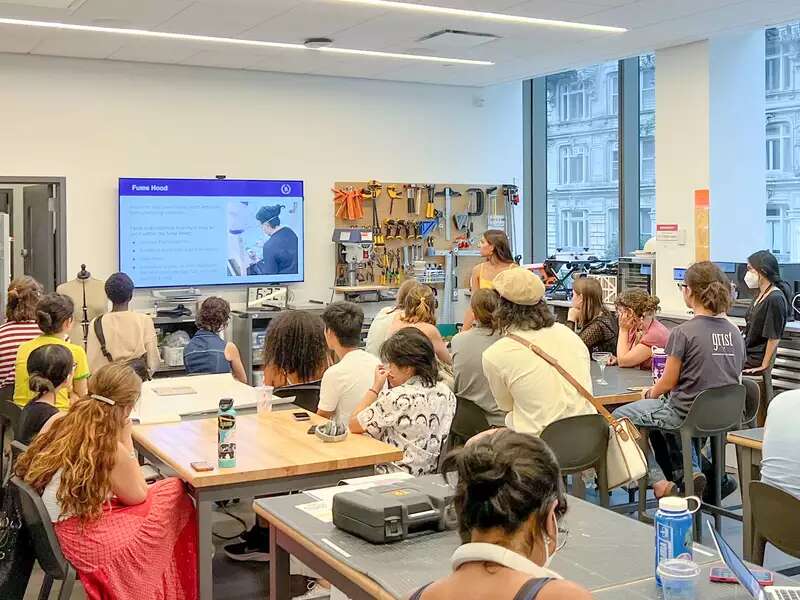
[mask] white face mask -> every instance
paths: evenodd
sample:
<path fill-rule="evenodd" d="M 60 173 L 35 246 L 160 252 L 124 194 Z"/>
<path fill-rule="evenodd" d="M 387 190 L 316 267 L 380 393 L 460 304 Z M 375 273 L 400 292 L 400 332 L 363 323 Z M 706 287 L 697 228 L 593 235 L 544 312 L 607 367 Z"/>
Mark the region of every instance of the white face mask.
<path fill-rule="evenodd" d="M 553 558 L 554 558 L 558 551 L 559 546 L 558 533 L 558 524 L 556 519 L 555 528 L 556 533 L 555 544 L 555 548 L 552 554 L 550 553 L 548 544 L 549 538 L 547 534 L 543 532 L 542 536 L 543 540 L 545 555 L 545 560 L 542 568 L 548 569 L 549 568 Z M 555 521 L 555 513 L 553 512 L 553 517 Z"/>
<path fill-rule="evenodd" d="M 748 288 L 754 289 L 759 287 L 759 277 L 757 273 L 753 271 L 747 271 L 744 277 L 744 281 Z"/>

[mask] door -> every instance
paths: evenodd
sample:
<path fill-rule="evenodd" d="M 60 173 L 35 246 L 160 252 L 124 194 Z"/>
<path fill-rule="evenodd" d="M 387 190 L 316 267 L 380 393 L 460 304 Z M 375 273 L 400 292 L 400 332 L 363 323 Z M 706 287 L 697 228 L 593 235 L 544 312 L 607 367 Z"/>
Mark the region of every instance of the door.
<path fill-rule="evenodd" d="M 47 292 L 55 292 L 56 284 L 56 238 L 55 199 L 52 193 L 53 186 L 48 184 L 26 185 L 23 191 L 24 230 L 22 254 L 24 258 L 25 274 L 33 277 L 41 283 Z"/>

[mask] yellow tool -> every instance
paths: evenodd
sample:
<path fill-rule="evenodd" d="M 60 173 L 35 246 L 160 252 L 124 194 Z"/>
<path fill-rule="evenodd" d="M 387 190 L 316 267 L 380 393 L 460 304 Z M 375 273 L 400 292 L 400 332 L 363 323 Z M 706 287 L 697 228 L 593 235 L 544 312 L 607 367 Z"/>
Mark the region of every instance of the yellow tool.
<path fill-rule="evenodd" d="M 390 199 L 390 209 L 389 213 L 392 214 L 393 212 L 394 201 L 402 199 L 402 193 L 400 189 L 395 184 L 391 184 L 386 186 L 386 192 Z"/>
<path fill-rule="evenodd" d="M 434 202 L 435 192 L 435 187 L 432 185 L 426 185 L 425 188 L 428 194 L 425 214 L 426 218 L 431 219 L 435 217 L 435 206 Z"/>
<path fill-rule="evenodd" d="M 375 200 L 380 196 L 382 189 L 382 185 L 376 180 L 371 180 L 367 185 L 362 191 L 362 197 L 366 199 L 370 199 Z"/>

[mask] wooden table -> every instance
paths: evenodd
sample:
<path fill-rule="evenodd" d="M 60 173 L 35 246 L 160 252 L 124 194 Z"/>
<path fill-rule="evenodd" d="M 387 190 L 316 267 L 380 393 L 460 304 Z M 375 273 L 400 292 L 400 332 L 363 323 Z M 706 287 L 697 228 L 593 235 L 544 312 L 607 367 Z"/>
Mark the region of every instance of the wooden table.
<path fill-rule="evenodd" d="M 273 556 L 270 566 L 270 598 L 288 598 L 289 574 L 289 554 L 293 555 L 354 600 L 378 599 L 383 600 L 404 599 L 421 586 L 450 573 L 449 557 L 461 541 L 456 531 L 424 535 L 388 545 L 372 545 L 311 516 L 297 507 L 313 501 L 309 495 L 298 495 L 259 499 L 254 502 L 255 512 L 269 522 Z M 567 543 L 554 558 L 552 568 L 565 578 L 576 582 L 591 590 L 603 589 L 652 577 L 654 568 L 654 535 L 652 527 L 581 500 L 570 497 L 570 507 L 563 524 L 569 531 Z M 700 564 L 717 561 L 716 551 L 695 544 L 695 560 Z"/>
<path fill-rule="evenodd" d="M 752 561 L 752 556 L 754 541 L 754 526 L 749 494 L 749 488 L 752 481 L 761 480 L 760 468 L 762 457 L 762 450 L 764 427 L 727 433 L 727 441 L 735 445 L 736 449 L 740 488 L 742 500 L 743 526 L 743 559 Z"/>
<path fill-rule="evenodd" d="M 198 419 L 158 425 L 142 425 L 134 427 L 133 438 L 139 452 L 166 473 L 175 474 L 188 484 L 196 502 L 199 546 L 197 562 L 201 600 L 211 600 L 213 596 L 211 511 L 215 501 L 244 497 L 253 497 L 335 485 L 343 479 L 373 474 L 375 465 L 400 460 L 403 454 L 396 448 L 365 436 L 351 435 L 343 442 L 328 444 L 307 433 L 311 423 L 324 422 L 322 418 L 312 414 L 311 421 L 296 422 L 290 412 L 275 412 L 263 415 L 241 415 L 237 417 L 237 467 L 202 473 L 194 472 L 189 463 L 196 461 L 205 461 L 217 465 L 217 418 Z"/>
<path fill-rule="evenodd" d="M 628 388 L 637 387 L 651 387 L 653 383 L 651 371 L 637 368 L 621 368 L 617 366 L 606 367 L 604 377 L 609 385 L 603 385 L 596 383 L 600 376 L 600 369 L 596 362 L 592 360 L 591 371 L 593 383 L 593 396 L 611 409 L 612 407 L 636 401 L 642 398 L 642 391 L 632 391 Z"/>

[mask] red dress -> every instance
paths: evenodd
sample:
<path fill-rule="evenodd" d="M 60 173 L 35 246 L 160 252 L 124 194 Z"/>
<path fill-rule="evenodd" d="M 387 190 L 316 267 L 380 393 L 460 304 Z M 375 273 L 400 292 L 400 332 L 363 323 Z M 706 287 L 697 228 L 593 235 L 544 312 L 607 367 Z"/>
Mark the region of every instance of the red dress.
<path fill-rule="evenodd" d="M 99 520 L 84 526 L 74 517 L 53 524 L 64 555 L 76 569 L 89 600 L 195 600 L 198 596 L 197 567 L 197 531 L 194 505 L 179 479 L 169 477 L 150 486 L 146 501 L 136 506 L 124 506 L 114 500 Z"/>

